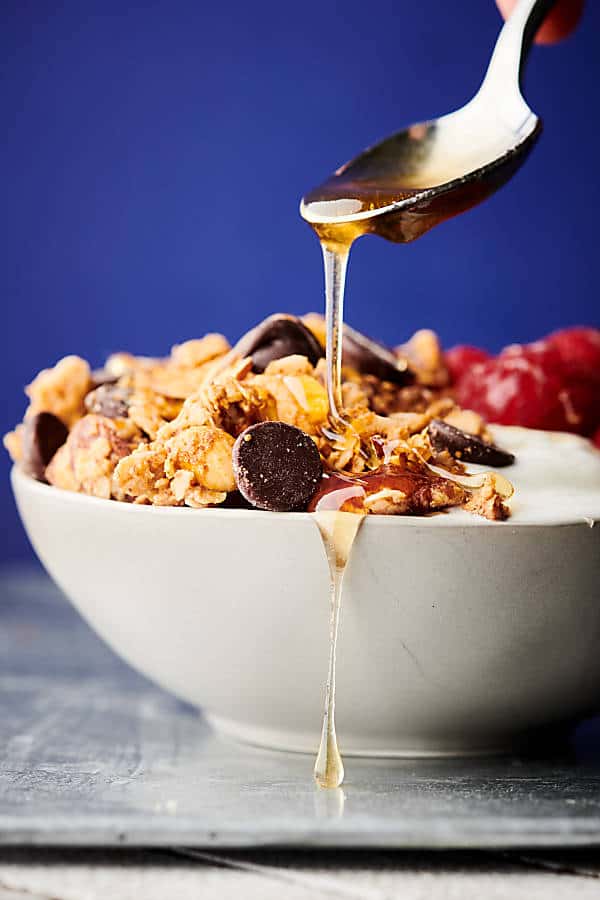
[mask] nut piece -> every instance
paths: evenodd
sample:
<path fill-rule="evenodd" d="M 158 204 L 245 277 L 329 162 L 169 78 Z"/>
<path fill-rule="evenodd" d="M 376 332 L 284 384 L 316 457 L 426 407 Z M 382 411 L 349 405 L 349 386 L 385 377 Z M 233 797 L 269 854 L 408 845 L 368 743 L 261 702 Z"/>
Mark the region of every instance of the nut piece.
<path fill-rule="evenodd" d="M 275 407 L 272 415 L 260 417 L 274 419 L 291 424 L 308 434 L 316 435 L 327 419 L 329 408 L 326 391 L 320 381 L 310 375 L 273 375 L 265 373 L 253 377 L 251 384 L 266 392 L 271 397 Z"/>
<path fill-rule="evenodd" d="M 464 504 L 464 508 L 469 511 L 493 521 L 504 521 L 510 516 L 510 509 L 506 502 L 507 497 L 503 484 L 498 485 L 497 480 L 503 477 L 492 473 L 487 473 L 482 486 L 471 492 L 468 501 Z"/>
<path fill-rule="evenodd" d="M 269 317 L 242 337 L 234 347 L 234 352 L 241 357 L 252 357 L 253 371 L 261 374 L 273 360 L 294 355 L 305 356 L 314 366 L 323 355 L 323 349 L 307 326 L 299 318 L 281 314 L 277 314 Z"/>
<path fill-rule="evenodd" d="M 407 343 L 398 348 L 396 352 L 402 357 L 408 359 L 409 364 L 415 372 L 419 384 L 437 388 L 445 387 L 450 383 L 450 377 L 445 362 L 444 355 L 437 335 L 429 329 L 421 329 L 416 332 Z"/>
<path fill-rule="evenodd" d="M 233 490 L 235 486 L 232 473 L 231 454 L 233 438 L 213 427 L 190 427 L 179 433 L 166 442 L 156 441 L 148 445 L 141 445 L 132 453 L 120 461 L 115 470 L 113 481 L 113 492 L 138 504 L 150 504 L 160 506 L 180 506 L 185 505 L 196 508 L 218 505 L 226 499 L 228 490 Z"/>
<path fill-rule="evenodd" d="M 248 426 L 262 420 L 275 417 L 275 403 L 270 394 L 258 384 L 242 382 L 230 377 L 226 377 L 221 381 L 212 383 L 187 399 L 177 417 L 161 429 L 158 436 L 160 440 L 165 440 L 185 428 L 195 425 L 211 425 L 227 432 L 235 437 Z"/>
<path fill-rule="evenodd" d="M 67 356 L 59 361 L 53 368 L 41 371 L 25 391 L 30 399 L 30 404 L 25 417 L 32 416 L 39 412 L 51 412 L 69 427 L 85 414 L 84 398 L 92 386 L 91 371 L 86 361 L 76 356 Z"/>
<path fill-rule="evenodd" d="M 219 492 L 229 492 L 235 489 L 232 460 L 233 438 L 223 430 L 210 426 L 193 426 L 183 430 L 166 441 L 165 446 L 167 453 L 164 467 L 167 478 L 173 478 L 179 470 L 191 472 L 198 486 Z"/>
<path fill-rule="evenodd" d="M 176 366 L 187 367 L 196 367 L 225 354 L 230 350 L 230 344 L 222 334 L 207 334 L 203 338 L 191 340 L 173 347 L 171 353 L 171 360 Z"/>
<path fill-rule="evenodd" d="M 427 432 L 429 439 L 434 450 L 439 451 L 447 450 L 451 456 L 464 462 L 469 462 L 496 467 L 503 467 L 511 465 L 516 461 L 514 455 L 501 449 L 495 445 L 486 443 L 478 437 L 467 433 L 439 419 L 434 419 L 428 424 Z"/>
<path fill-rule="evenodd" d="M 110 355 L 107 359 L 102 370 L 105 381 L 111 375 L 117 380 L 125 375 L 137 372 L 148 371 L 165 361 L 156 358 L 136 356 L 127 352 L 117 352 Z"/>
<path fill-rule="evenodd" d="M 122 387 L 115 383 L 105 382 L 86 395 L 84 403 L 88 413 L 104 416 L 111 419 L 120 418 L 127 418 L 132 390 Z"/>
<path fill-rule="evenodd" d="M 18 424 L 14 430 L 4 435 L 3 439 L 3 443 L 11 458 L 14 463 L 20 463 L 23 456 L 23 444 L 24 424 Z"/>
<path fill-rule="evenodd" d="M 64 489 L 88 494 L 93 496 L 109 499 L 112 493 L 111 484 L 113 472 L 119 460 L 129 455 L 141 438 L 136 428 L 134 431 L 129 423 L 123 423 L 125 427 L 121 432 L 117 421 L 100 416 L 90 414 L 78 421 L 70 432 L 66 442 L 55 454 L 46 470 L 46 477 L 49 483 Z"/>
<path fill-rule="evenodd" d="M 455 407 L 450 412 L 437 416 L 444 420 L 447 424 L 453 426 L 470 435 L 474 435 L 481 438 L 487 443 L 493 443 L 487 431 L 485 421 L 479 414 L 472 410 Z"/>
<path fill-rule="evenodd" d="M 112 384 L 116 383 L 120 379 L 118 375 L 110 371 L 106 368 L 92 369 L 91 378 L 93 389 L 102 386 L 100 385 Z"/>
<path fill-rule="evenodd" d="M 138 504 L 171 505 L 180 505 L 171 491 L 169 483 L 165 477 L 164 468 L 166 453 L 164 446 L 154 443 L 147 445 L 141 444 L 130 455 L 126 456 L 117 464 L 113 479 L 113 493 L 117 496 L 131 500 Z"/>
<path fill-rule="evenodd" d="M 261 509 L 275 511 L 289 511 L 304 508 L 318 488 L 322 473 L 321 459 L 314 441 L 300 429 L 282 422 L 263 422 L 250 427 L 237 438 L 233 452 L 233 462 L 236 482 L 240 493 L 254 506 Z"/>
<path fill-rule="evenodd" d="M 264 374 L 270 375 L 300 376 L 305 375 L 310 376 L 314 374 L 314 367 L 306 357 L 301 355 L 296 354 L 271 361 L 265 369 Z"/>
<path fill-rule="evenodd" d="M 156 393 L 148 388 L 140 388 L 139 390 L 133 391 L 128 401 L 128 418 L 137 425 L 149 438 L 154 439 L 157 435 L 159 430 L 178 415 L 181 410 L 182 404 L 180 400 L 175 400 Z"/>

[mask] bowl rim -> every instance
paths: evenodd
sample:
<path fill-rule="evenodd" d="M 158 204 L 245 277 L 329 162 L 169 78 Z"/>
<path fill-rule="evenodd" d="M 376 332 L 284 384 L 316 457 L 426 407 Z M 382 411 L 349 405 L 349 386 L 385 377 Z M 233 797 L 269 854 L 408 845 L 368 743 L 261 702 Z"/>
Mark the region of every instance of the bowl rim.
<path fill-rule="evenodd" d="M 55 500 L 76 506 L 112 510 L 114 514 L 180 518 L 185 515 L 208 516 L 216 520 L 270 520 L 306 522 L 314 520 L 314 513 L 304 512 L 273 512 L 256 509 L 223 509 L 216 507 L 197 509 L 185 507 L 156 506 L 128 503 L 111 499 L 100 498 L 59 488 L 39 481 L 21 470 L 18 464 L 13 464 L 10 473 L 11 484 L 16 498 L 22 493 L 45 498 L 53 496 Z M 450 529 L 479 527 L 488 528 L 500 527 L 507 530 L 536 527 L 583 526 L 590 529 L 600 522 L 600 517 L 570 514 L 564 515 L 557 514 L 546 518 L 509 519 L 502 521 L 491 521 L 466 510 L 456 509 L 425 516 L 403 515 L 370 515 L 365 517 L 369 523 L 368 528 L 433 528 Z"/>

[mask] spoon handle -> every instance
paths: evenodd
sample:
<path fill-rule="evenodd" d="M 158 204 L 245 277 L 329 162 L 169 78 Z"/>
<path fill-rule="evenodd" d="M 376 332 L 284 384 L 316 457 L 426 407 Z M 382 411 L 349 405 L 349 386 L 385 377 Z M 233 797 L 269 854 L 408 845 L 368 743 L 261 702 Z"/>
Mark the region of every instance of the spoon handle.
<path fill-rule="evenodd" d="M 536 32 L 546 15 L 555 4 L 556 0 L 519 0 L 512 13 L 499 34 L 483 83 L 480 89 L 480 94 L 485 93 L 488 104 L 492 93 L 498 99 L 506 100 L 508 92 L 512 93 L 513 97 L 521 99 L 521 78 L 527 56 Z"/>

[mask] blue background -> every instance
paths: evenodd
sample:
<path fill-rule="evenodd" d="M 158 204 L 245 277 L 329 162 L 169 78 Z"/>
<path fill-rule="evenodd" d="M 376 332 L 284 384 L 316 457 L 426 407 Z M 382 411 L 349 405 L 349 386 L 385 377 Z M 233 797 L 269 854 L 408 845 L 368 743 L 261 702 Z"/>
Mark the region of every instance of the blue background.
<path fill-rule="evenodd" d="M 425 0 L 417 4 L 398 0 L 282 3 L 238 0 L 209 5 L 193 0 L 141 3 L 77 0 L 50 3 L 21 1 L 4 3 L 0 28 L 2 153 L 1 256 L 3 319 L 0 428 L 5 432 L 24 412 L 23 385 L 40 369 L 68 353 L 79 353 L 97 365 L 109 351 L 125 348 L 144 354 L 164 354 L 173 343 L 215 329 L 234 337 L 268 313 L 279 310 L 301 312 L 322 307 L 322 273 L 317 241 L 297 214 L 299 195 L 367 144 L 407 123 L 447 112 L 466 101 L 478 85 L 501 21 L 492 0 Z M 350 266 L 348 320 L 389 343 L 399 342 L 418 327 L 433 326 L 447 344 L 468 341 L 494 348 L 571 323 L 600 324 L 597 287 L 600 133 L 598 110 L 600 7 L 590 1 L 581 30 L 565 44 L 533 51 L 526 83 L 528 102 L 545 119 L 545 132 L 527 165 L 509 186 L 485 204 L 405 247 L 370 238 L 356 245 Z M 9 464 L 4 453 L 0 465 L 1 559 L 29 554 L 6 484 Z"/>

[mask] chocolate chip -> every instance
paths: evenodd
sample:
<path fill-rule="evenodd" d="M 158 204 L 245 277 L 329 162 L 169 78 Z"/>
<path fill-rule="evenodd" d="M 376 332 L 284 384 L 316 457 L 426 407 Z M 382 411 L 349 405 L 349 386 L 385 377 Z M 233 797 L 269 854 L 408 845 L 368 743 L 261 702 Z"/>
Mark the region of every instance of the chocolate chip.
<path fill-rule="evenodd" d="M 345 324 L 343 335 L 343 363 L 355 369 L 362 374 L 369 374 L 374 375 L 381 380 L 386 381 L 402 386 L 410 384 L 414 381 L 414 375 L 405 360 L 396 357 L 392 351 L 382 344 L 366 336 Z"/>
<path fill-rule="evenodd" d="M 119 386 L 115 384 L 106 383 L 98 387 L 87 395 L 84 402 L 87 412 L 104 416 L 111 419 L 118 418 L 126 418 L 128 414 L 129 401 L 131 394 L 130 390 Z"/>
<path fill-rule="evenodd" d="M 40 481 L 45 481 L 45 470 L 58 449 L 65 443 L 68 435 L 68 429 L 58 417 L 49 412 L 40 412 L 25 420 L 22 441 L 22 450 L 21 467 L 27 474 Z"/>
<path fill-rule="evenodd" d="M 92 370 L 91 378 L 94 388 L 107 384 L 115 384 L 119 379 L 119 375 L 106 368 Z"/>
<path fill-rule="evenodd" d="M 270 511 L 290 511 L 304 508 L 319 486 L 322 473 L 321 459 L 314 441 L 303 431 L 286 423 L 269 421 L 252 425 L 239 435 L 233 449 L 233 460 L 234 474 L 239 491 L 253 506 Z"/>
<path fill-rule="evenodd" d="M 430 442 L 434 450 L 440 451 L 447 450 L 453 457 L 465 462 L 469 462 L 496 467 L 504 467 L 515 463 L 515 456 L 493 444 L 486 443 L 476 436 L 463 431 L 439 419 L 435 419 L 430 422 L 427 431 Z"/>
<path fill-rule="evenodd" d="M 251 356 L 253 361 L 253 371 L 261 374 L 270 362 L 291 355 L 301 355 L 307 357 L 311 364 L 315 365 L 324 354 L 323 349 L 311 331 L 298 318 L 281 314 L 277 314 L 269 317 L 241 338 L 233 349 L 241 357 Z"/>

